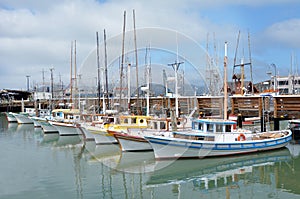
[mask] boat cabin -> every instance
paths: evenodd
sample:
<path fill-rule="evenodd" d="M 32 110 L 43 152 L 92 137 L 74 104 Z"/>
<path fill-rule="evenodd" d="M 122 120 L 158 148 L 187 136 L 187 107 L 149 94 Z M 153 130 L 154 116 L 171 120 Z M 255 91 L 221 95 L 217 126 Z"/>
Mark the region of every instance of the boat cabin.
<path fill-rule="evenodd" d="M 197 119 L 192 122 L 192 128 L 193 130 L 197 130 L 203 132 L 214 133 L 219 132 L 217 133 L 233 132 L 234 130 L 234 126 L 236 123 L 236 122 L 228 120 L 208 119 Z"/>
<path fill-rule="evenodd" d="M 189 139 L 194 140 L 215 141 L 216 139 L 216 134 L 221 134 L 234 132 L 234 126 L 236 122 L 228 120 L 214 119 L 197 119 L 192 121 L 192 131 L 190 132 L 173 132 L 174 137 L 177 138 Z"/>
<path fill-rule="evenodd" d="M 65 122 L 75 122 L 80 120 L 80 113 L 79 109 L 54 109 L 52 112 L 53 119 L 56 121 Z"/>
<path fill-rule="evenodd" d="M 128 128 L 136 127 L 141 128 L 147 128 L 148 126 L 148 120 L 152 118 L 151 116 L 132 115 L 123 115 L 121 116 L 120 117 L 120 126 L 124 126 Z"/>

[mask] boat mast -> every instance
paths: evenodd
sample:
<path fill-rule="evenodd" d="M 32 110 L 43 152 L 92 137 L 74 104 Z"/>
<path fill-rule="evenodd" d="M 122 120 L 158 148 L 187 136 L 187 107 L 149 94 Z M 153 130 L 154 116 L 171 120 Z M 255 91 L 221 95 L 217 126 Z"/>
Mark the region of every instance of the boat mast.
<path fill-rule="evenodd" d="M 108 88 L 108 73 L 107 66 L 108 68 L 107 63 L 107 49 L 106 36 L 106 32 L 104 28 L 104 44 L 105 60 L 105 70 L 104 68 L 105 72 L 105 91 L 107 103 L 106 102 L 107 109 L 110 109 L 109 99 Z"/>
<path fill-rule="evenodd" d="M 139 78 L 138 71 L 138 60 L 137 47 L 136 32 L 135 14 L 135 10 L 133 8 L 133 17 L 134 33 L 134 39 L 135 51 L 136 67 L 136 81 L 137 93 L 137 97 L 136 102 L 137 112 L 140 116 L 141 113 L 139 112 L 141 112 L 139 104 L 139 85 L 138 76 Z"/>
<path fill-rule="evenodd" d="M 225 42 L 224 57 L 224 119 L 227 119 L 227 107 L 228 109 L 227 105 L 228 107 L 227 102 L 228 104 L 227 99 L 227 60 L 228 62 L 227 57 L 227 42 Z"/>
<path fill-rule="evenodd" d="M 250 43 L 250 34 L 248 30 L 248 45 L 249 55 L 250 69 L 251 86 L 251 91 L 253 95 L 254 93 L 254 88 L 253 81 L 252 66 L 251 50 Z"/>
<path fill-rule="evenodd" d="M 146 47 L 146 75 L 147 73 L 146 77 L 147 89 L 146 88 L 147 96 L 147 116 L 151 115 L 150 114 L 150 73 L 151 69 L 150 52 L 150 47 L 149 47 L 148 51 Z"/>
<path fill-rule="evenodd" d="M 74 40 L 74 77 L 75 91 L 75 100 L 74 105 L 75 109 L 77 105 L 76 100 L 77 102 L 76 98 L 77 100 L 76 95 L 78 94 L 77 91 L 77 67 L 76 63 L 77 65 L 76 60 L 76 40 Z"/>
<path fill-rule="evenodd" d="M 73 41 L 71 41 L 71 45 L 70 58 L 70 103 L 72 106 L 72 100 L 73 90 L 72 83 L 73 77 L 72 79 L 73 71 Z"/>
<path fill-rule="evenodd" d="M 123 27 L 122 42 L 122 50 L 120 72 L 120 86 L 119 90 L 120 88 L 119 101 L 119 113 L 121 109 L 122 90 L 123 86 L 123 75 L 124 59 L 124 49 L 125 51 L 124 47 L 125 43 L 124 45 L 125 39 L 125 33 L 126 17 L 126 11 L 124 11 L 123 23 Z"/>
<path fill-rule="evenodd" d="M 100 89 L 101 89 L 100 84 L 100 67 L 99 52 L 99 45 L 98 32 L 96 32 L 97 48 L 97 80 L 98 96 L 98 113 L 100 113 Z"/>

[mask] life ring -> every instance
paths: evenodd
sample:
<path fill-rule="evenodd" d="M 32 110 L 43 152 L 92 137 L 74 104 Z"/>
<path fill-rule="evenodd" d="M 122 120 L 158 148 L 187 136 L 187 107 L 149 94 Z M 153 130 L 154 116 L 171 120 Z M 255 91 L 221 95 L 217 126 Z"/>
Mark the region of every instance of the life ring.
<path fill-rule="evenodd" d="M 239 141 L 245 141 L 246 140 L 246 136 L 242 133 L 240 134 L 239 135 L 237 139 Z"/>

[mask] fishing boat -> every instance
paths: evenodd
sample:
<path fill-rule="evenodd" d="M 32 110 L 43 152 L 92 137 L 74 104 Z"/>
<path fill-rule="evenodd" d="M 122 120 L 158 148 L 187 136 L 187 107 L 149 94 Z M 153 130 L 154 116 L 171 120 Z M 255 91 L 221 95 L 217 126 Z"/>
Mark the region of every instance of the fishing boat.
<path fill-rule="evenodd" d="M 13 113 L 9 112 L 6 112 L 5 115 L 8 122 L 11 123 L 15 122 L 16 124 L 17 120 Z"/>
<path fill-rule="evenodd" d="M 119 132 L 112 130 L 108 130 L 109 133 L 114 135 L 120 145 L 122 151 L 136 152 L 141 151 L 153 151 L 152 147 L 148 141 L 143 136 L 152 135 L 169 136 L 171 132 L 172 128 L 172 122 L 170 118 L 154 118 L 149 120 L 148 121 L 148 128 L 138 129 L 140 128 L 128 128 L 126 132 Z M 186 121 L 181 119 L 177 121 L 176 122 L 176 128 L 181 129 L 185 129 L 185 125 Z"/>
<path fill-rule="evenodd" d="M 156 159 L 177 158 L 200 158 L 218 156 L 223 156 L 240 154 L 244 154 L 262 151 L 266 151 L 284 147 L 292 140 L 292 132 L 288 129 L 284 130 L 263 132 L 240 129 L 234 130 L 236 122 L 222 119 L 195 119 L 192 123 L 192 130 L 173 132 L 173 135 L 168 137 L 158 136 L 145 136 L 145 138 L 151 145 L 154 151 L 155 157 Z"/>
<path fill-rule="evenodd" d="M 16 119 L 18 124 L 33 124 L 33 121 L 29 118 L 27 114 L 23 113 L 13 113 L 13 114 Z"/>
<path fill-rule="evenodd" d="M 98 144 L 116 144 L 118 143 L 116 139 L 111 135 L 108 134 L 107 131 L 110 127 L 118 123 L 119 123 L 119 118 L 116 116 L 103 116 L 99 118 L 97 119 L 99 120 L 94 121 L 91 123 L 81 123 L 81 125 L 83 128 L 84 129 L 83 132 L 86 138 L 87 139 L 91 140 L 94 139 L 95 143 Z"/>
<path fill-rule="evenodd" d="M 40 121 L 41 127 L 45 135 L 46 134 L 58 134 L 58 131 L 56 127 L 52 125 L 47 121 Z"/>
<path fill-rule="evenodd" d="M 49 123 L 55 127 L 58 131 L 59 135 L 64 136 L 80 135 L 82 134 L 82 130 L 78 127 L 80 127 L 80 124 L 78 123 L 80 119 L 80 111 L 77 109 L 55 109 L 52 111 L 53 117 L 53 118 Z"/>
<path fill-rule="evenodd" d="M 93 123 L 94 124 L 88 126 L 84 126 L 85 128 L 91 132 L 94 136 L 94 137 L 96 144 L 117 144 L 118 142 L 117 140 L 112 133 L 107 132 L 109 131 L 120 132 L 128 132 L 127 129 L 144 129 L 148 127 L 148 125 L 147 121 L 152 117 L 148 116 L 136 115 L 124 115 L 120 116 L 108 116 L 104 118 L 103 117 L 103 122 Z"/>
<path fill-rule="evenodd" d="M 42 123 L 43 122 L 47 122 L 47 119 L 43 117 L 32 116 L 28 117 L 32 120 L 35 128 L 41 128 L 42 126 L 41 122 Z"/>

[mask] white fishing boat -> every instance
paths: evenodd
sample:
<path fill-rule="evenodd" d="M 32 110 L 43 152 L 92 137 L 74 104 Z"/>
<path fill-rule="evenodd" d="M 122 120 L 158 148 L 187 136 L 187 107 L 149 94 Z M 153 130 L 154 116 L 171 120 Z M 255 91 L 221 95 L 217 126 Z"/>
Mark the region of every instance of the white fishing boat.
<path fill-rule="evenodd" d="M 56 127 L 52 125 L 47 121 L 40 121 L 41 127 L 45 135 L 46 134 L 58 134 L 58 131 Z"/>
<path fill-rule="evenodd" d="M 92 125 L 84 126 L 84 127 L 94 135 L 94 137 L 96 144 L 117 144 L 118 142 L 117 140 L 112 133 L 109 133 L 108 130 L 110 130 L 116 132 L 127 132 L 127 129 L 144 129 L 148 127 L 148 123 L 147 122 L 151 117 L 147 116 L 137 115 L 124 115 L 120 116 L 107 116 L 107 118 L 103 120 L 105 122 L 99 123 L 93 123 Z"/>
<path fill-rule="evenodd" d="M 56 109 L 52 111 L 53 120 L 49 121 L 50 124 L 55 127 L 58 131 L 59 135 L 64 136 L 80 135 L 82 134 L 82 130 L 78 127 L 80 127 L 80 124 L 78 123 L 80 120 L 80 111 L 77 109 Z"/>
<path fill-rule="evenodd" d="M 41 128 L 42 126 L 41 122 L 47 122 L 47 119 L 43 117 L 32 116 L 28 117 L 32 120 L 35 128 Z"/>
<path fill-rule="evenodd" d="M 192 129 L 187 131 L 181 131 L 173 132 L 173 136 L 168 137 L 158 136 L 144 136 L 150 143 L 154 151 L 155 157 L 158 159 L 173 158 L 200 158 L 216 156 L 221 156 L 252 153 L 255 152 L 272 150 L 284 147 L 292 140 L 292 133 L 289 129 L 277 131 L 259 132 L 239 129 L 235 131 L 233 127 L 237 122 L 227 120 L 217 119 L 195 119 L 192 123 Z"/>
<path fill-rule="evenodd" d="M 143 151 L 153 151 L 152 147 L 148 141 L 144 138 L 144 136 L 151 135 L 170 136 L 170 135 L 172 128 L 172 124 L 171 119 L 167 118 L 154 118 L 148 120 L 148 128 L 141 128 L 143 129 L 135 128 L 130 128 L 125 132 L 119 132 L 112 130 L 108 130 L 109 133 L 115 136 L 115 137 L 118 141 L 123 152 L 124 151 L 132 151 L 130 152 L 136 151 L 134 152 Z M 175 124 L 178 129 L 185 129 L 184 125 L 184 121 L 180 120 Z"/>
<path fill-rule="evenodd" d="M 107 133 L 107 129 L 112 128 L 110 127 L 118 123 L 119 123 L 118 118 L 119 117 L 113 116 L 103 116 L 99 118 L 97 118 L 99 119 L 90 123 L 81 123 L 81 125 L 84 129 L 83 132 L 85 135 L 86 139 L 92 140 L 93 138 L 95 142 L 97 144 L 116 144 L 118 143 L 114 136 Z"/>
<path fill-rule="evenodd" d="M 33 124 L 33 121 L 29 118 L 27 114 L 19 113 L 20 114 L 16 113 L 13 113 L 13 115 L 14 115 L 16 119 L 18 124 Z"/>
<path fill-rule="evenodd" d="M 76 123 L 72 123 L 62 122 L 49 121 L 49 123 L 57 129 L 60 136 L 69 136 L 80 135 L 82 134 L 82 130 L 80 128 L 80 124 Z"/>
<path fill-rule="evenodd" d="M 9 123 L 13 123 L 13 122 L 17 123 L 17 120 L 13 113 L 9 112 L 6 112 L 5 114 L 6 118 Z"/>

